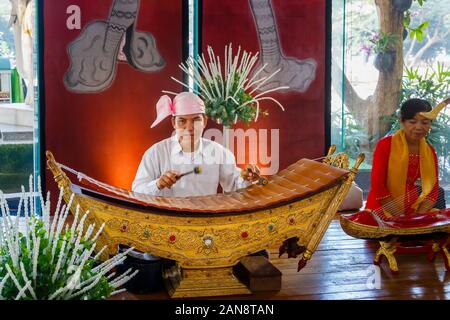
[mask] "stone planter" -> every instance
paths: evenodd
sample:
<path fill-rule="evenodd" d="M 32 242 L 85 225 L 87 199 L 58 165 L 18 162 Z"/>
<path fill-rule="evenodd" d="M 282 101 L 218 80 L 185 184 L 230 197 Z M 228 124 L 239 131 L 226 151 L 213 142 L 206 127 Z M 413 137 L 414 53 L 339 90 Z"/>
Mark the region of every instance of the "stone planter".
<path fill-rule="evenodd" d="M 387 51 L 389 52 L 382 53 L 378 53 L 376 57 L 374 62 L 374 66 L 381 72 L 390 72 L 393 70 L 395 61 L 395 51 Z"/>
<path fill-rule="evenodd" d="M 401 12 L 403 12 L 407 10 L 411 7 L 412 3 L 412 0 L 392 0 L 393 7 L 397 10 Z"/>

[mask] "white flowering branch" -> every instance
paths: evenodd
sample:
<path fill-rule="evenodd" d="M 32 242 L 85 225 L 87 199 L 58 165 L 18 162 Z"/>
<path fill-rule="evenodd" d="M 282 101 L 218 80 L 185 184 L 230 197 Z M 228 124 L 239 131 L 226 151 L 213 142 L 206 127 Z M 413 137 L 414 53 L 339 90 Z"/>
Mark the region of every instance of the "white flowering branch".
<path fill-rule="evenodd" d="M 104 228 L 104 224 L 94 233 L 96 229 L 95 224 L 88 225 L 86 231 L 84 225 L 89 212 L 81 215 L 80 206 L 76 206 L 74 219 L 71 227 L 66 221 L 74 200 L 73 194 L 67 204 L 62 206 L 63 191 L 61 188 L 53 219 L 50 213 L 50 196 L 48 192 L 45 200 L 42 194 L 40 178 L 37 182 L 37 196 L 33 189 L 33 180 L 31 176 L 29 182 L 30 191 L 26 193 L 23 187 L 17 211 L 17 215 L 14 222 L 7 201 L 0 190 L 0 300 L 9 299 L 47 299 L 51 300 L 85 298 L 106 298 L 106 295 L 124 292 L 118 288 L 136 275 L 137 271 L 133 272 L 129 270 L 117 277 L 109 272 L 124 261 L 127 255 L 133 248 L 119 254 L 95 267 L 92 266 L 94 261 L 99 258 L 106 248 L 105 246 L 93 257 L 97 240 Z M 36 207 L 41 208 L 42 217 L 36 216 Z M 91 295 L 91 292 L 104 292 L 101 297 Z M 35 202 L 36 196 L 40 203 Z M 108 285 L 105 289 L 105 280 Z"/>

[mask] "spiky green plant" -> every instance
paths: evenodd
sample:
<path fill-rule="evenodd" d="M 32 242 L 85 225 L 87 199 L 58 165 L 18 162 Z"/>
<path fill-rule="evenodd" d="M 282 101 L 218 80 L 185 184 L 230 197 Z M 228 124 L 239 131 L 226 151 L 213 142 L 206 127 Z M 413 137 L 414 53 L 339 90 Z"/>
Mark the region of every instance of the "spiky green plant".
<path fill-rule="evenodd" d="M 268 93 L 288 89 L 288 86 L 281 86 L 256 94 L 256 91 L 262 87 L 269 80 L 281 70 L 278 70 L 267 76 L 257 78 L 267 65 L 266 63 L 249 78 L 250 73 L 254 67 L 258 59 L 259 53 L 254 54 L 243 51 L 239 47 L 236 55 L 233 56 L 232 44 L 225 47 L 224 64 L 224 70 L 220 62 L 220 57 L 215 55 L 213 50 L 209 45 L 207 50 L 208 54 L 208 62 L 203 54 L 195 60 L 191 57 L 178 66 L 191 78 L 193 86 L 182 82 L 175 78 L 171 77 L 174 81 L 191 90 L 202 98 L 205 104 L 206 114 L 215 121 L 225 127 L 230 128 L 240 120 L 247 124 L 253 121 L 257 121 L 260 114 L 268 115 L 268 110 L 260 111 L 260 102 L 264 100 L 269 100 L 275 103 L 284 111 L 283 105 L 275 99 L 265 95 Z M 163 92 L 176 95 L 176 93 L 164 90 Z"/>
<path fill-rule="evenodd" d="M 50 192 L 44 201 L 39 182 L 38 192 L 41 205 L 42 217 L 38 216 L 33 205 L 34 201 L 33 184 L 30 177 L 30 192 L 26 193 L 23 187 L 18 209 L 17 217 L 11 216 L 7 201 L 0 190 L 0 300 L 6 299 L 27 300 L 42 300 L 103 299 L 123 291 L 120 287 L 137 273 L 130 270 L 113 279 L 115 274 L 110 271 L 123 261 L 132 248 L 96 266 L 97 259 L 107 247 L 103 248 L 93 257 L 97 238 L 103 230 L 103 224 L 93 236 L 95 225 L 84 226 L 89 211 L 81 216 L 79 205 L 77 207 L 73 223 L 69 226 L 66 221 L 73 200 L 73 196 L 67 205 L 61 206 L 63 189 L 60 193 L 54 217 L 50 219 Z"/>

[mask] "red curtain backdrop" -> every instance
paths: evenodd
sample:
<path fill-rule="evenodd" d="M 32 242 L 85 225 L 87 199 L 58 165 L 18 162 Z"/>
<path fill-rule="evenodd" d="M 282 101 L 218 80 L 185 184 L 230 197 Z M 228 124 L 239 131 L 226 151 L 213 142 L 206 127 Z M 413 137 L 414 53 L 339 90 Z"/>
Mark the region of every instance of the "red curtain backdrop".
<path fill-rule="evenodd" d="M 113 1 L 109 0 L 96 1 L 88 0 L 44 0 L 44 33 L 45 111 L 45 147 L 53 153 L 57 161 L 97 179 L 116 186 L 131 189 L 131 184 L 142 156 L 147 148 L 170 135 L 171 131 L 170 121 L 164 122 L 155 129 L 149 129 L 156 115 L 155 106 L 163 89 L 178 92 L 183 88 L 170 79 L 171 75 L 181 80 L 181 73 L 178 66 L 182 59 L 182 1 L 140 1 L 140 9 L 137 19 L 137 30 L 152 33 L 155 38 L 157 48 L 166 62 L 165 68 L 157 72 L 147 73 L 137 70 L 126 62 L 120 62 L 117 68 L 114 82 L 107 90 L 98 93 L 82 94 L 67 91 L 63 81 L 64 75 L 70 64 L 67 48 L 72 41 L 77 38 L 85 26 L 94 20 L 107 20 Z M 69 30 L 66 26 L 66 21 L 69 16 L 66 11 L 69 6 L 75 4 L 81 8 L 81 30 Z M 56 194 L 56 185 L 50 171 L 46 170 L 47 188 Z"/>
<path fill-rule="evenodd" d="M 269 116 L 260 118 L 257 122 L 251 124 L 250 128 L 280 129 L 280 155 L 279 170 L 304 157 L 312 159 L 323 155 L 325 144 L 324 114 L 325 110 L 325 55 L 326 33 L 326 0 L 272 0 L 281 48 L 285 56 L 302 60 L 313 57 L 317 64 L 315 80 L 311 84 L 306 92 L 302 93 L 294 91 L 283 93 L 273 93 L 267 94 L 279 100 L 285 108 L 285 113 L 278 106 L 264 100 L 263 109 L 269 109 Z M 232 42 L 235 52 L 239 44 L 244 49 L 253 53 L 260 50 L 257 31 L 250 5 L 249 0 L 203 0 L 202 37 L 202 49 L 206 56 L 206 49 L 209 44 L 222 59 L 225 45 Z M 244 124 L 236 127 L 246 129 Z"/>

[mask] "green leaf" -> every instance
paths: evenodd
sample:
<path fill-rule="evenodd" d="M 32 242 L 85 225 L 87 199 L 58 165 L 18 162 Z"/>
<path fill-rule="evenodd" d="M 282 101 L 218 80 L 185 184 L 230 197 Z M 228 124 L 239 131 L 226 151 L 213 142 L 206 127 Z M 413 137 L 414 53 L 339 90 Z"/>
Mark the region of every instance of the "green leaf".
<path fill-rule="evenodd" d="M 420 30 L 416 30 L 416 37 L 418 41 L 418 42 L 422 42 L 424 36 L 424 32 L 423 31 L 419 29 Z"/>
<path fill-rule="evenodd" d="M 417 29 L 422 30 L 423 30 L 429 26 L 429 22 L 427 21 L 423 22 L 423 23 L 419 25 Z"/>
<path fill-rule="evenodd" d="M 411 12 L 409 11 L 407 11 L 404 16 L 403 20 L 403 24 L 406 29 L 410 24 L 411 20 Z"/>

